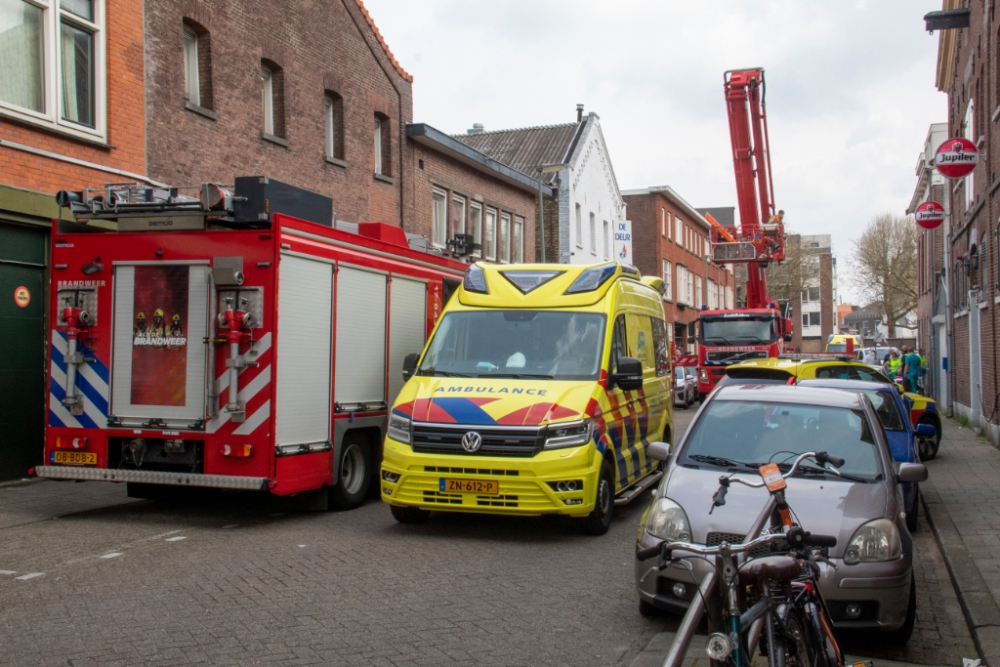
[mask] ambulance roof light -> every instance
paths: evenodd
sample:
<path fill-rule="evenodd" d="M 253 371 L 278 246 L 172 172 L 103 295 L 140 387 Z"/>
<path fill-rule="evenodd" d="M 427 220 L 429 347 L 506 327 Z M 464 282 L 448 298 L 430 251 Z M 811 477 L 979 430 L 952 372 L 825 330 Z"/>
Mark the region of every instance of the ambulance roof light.
<path fill-rule="evenodd" d="M 591 267 L 583 271 L 570 287 L 566 290 L 565 295 L 574 294 L 596 290 L 615 274 L 619 268 L 619 264 L 613 262 L 607 264 Z"/>
<path fill-rule="evenodd" d="M 566 272 L 565 271 L 553 270 L 511 270 L 499 272 L 525 295 L 530 292 Z"/>
<path fill-rule="evenodd" d="M 484 272 L 482 268 L 475 264 L 471 264 L 467 269 L 463 281 L 463 288 L 467 291 L 488 294 L 489 292 Z"/>

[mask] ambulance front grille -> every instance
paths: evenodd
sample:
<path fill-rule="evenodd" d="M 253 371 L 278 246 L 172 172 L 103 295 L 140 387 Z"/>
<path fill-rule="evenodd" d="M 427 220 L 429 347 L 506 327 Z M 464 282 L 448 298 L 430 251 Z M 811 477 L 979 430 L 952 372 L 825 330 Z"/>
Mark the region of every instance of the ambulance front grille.
<path fill-rule="evenodd" d="M 488 507 L 518 507 L 518 495 L 507 495 L 487 496 L 481 495 L 477 497 L 477 506 Z"/>
<path fill-rule="evenodd" d="M 423 493 L 425 503 L 462 505 L 462 494 L 451 494 L 434 491 L 425 491 Z"/>
<path fill-rule="evenodd" d="M 532 457 L 543 448 L 545 437 L 545 427 L 534 426 L 526 427 L 485 426 L 452 424 L 424 423 L 413 423 L 412 444 L 414 452 L 433 454 L 446 454 L 472 456 L 521 457 Z M 462 438 L 469 432 L 478 433 L 481 438 L 481 446 L 474 452 L 469 452 L 462 447 Z"/>
<path fill-rule="evenodd" d="M 439 466 L 424 466 L 424 472 L 445 473 L 472 474 L 500 476 L 519 476 L 519 470 L 504 470 L 461 467 Z"/>

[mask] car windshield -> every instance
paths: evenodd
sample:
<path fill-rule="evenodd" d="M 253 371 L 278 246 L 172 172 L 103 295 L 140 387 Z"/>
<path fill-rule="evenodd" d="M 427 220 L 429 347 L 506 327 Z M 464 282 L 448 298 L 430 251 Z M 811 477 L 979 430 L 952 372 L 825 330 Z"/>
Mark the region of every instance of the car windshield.
<path fill-rule="evenodd" d="M 705 317 L 700 320 L 700 341 L 705 344 L 712 345 L 751 344 L 769 344 L 775 342 L 778 337 L 778 332 L 774 317 L 767 315 L 756 317 Z"/>
<path fill-rule="evenodd" d="M 418 370 L 418 375 L 454 375 L 468 377 L 510 377 L 567 380 L 597 379 L 601 368 L 605 319 L 602 314 L 559 311 L 481 310 L 444 314 Z"/>
<path fill-rule="evenodd" d="M 817 368 L 815 377 L 819 379 L 842 379 L 859 380 L 883 383 L 884 384 L 892 384 L 890 380 L 881 373 L 867 365 L 859 364 L 835 364 L 831 365 L 827 365 Z"/>
<path fill-rule="evenodd" d="M 905 429 L 903 418 L 896 400 L 889 391 L 867 390 L 863 392 L 870 400 L 875 410 L 884 429 L 888 431 L 904 431 Z"/>
<path fill-rule="evenodd" d="M 875 479 L 880 473 L 875 437 L 864 413 L 846 408 L 753 401 L 714 400 L 707 405 L 686 440 L 679 463 L 683 465 L 729 467 L 739 470 L 749 470 L 768 462 L 791 463 L 797 454 L 809 451 L 825 451 L 846 461 L 840 472 L 867 479 Z"/>
<path fill-rule="evenodd" d="M 686 375 L 685 371 L 683 367 L 675 367 L 674 369 L 675 379 L 680 380 L 684 380 Z"/>

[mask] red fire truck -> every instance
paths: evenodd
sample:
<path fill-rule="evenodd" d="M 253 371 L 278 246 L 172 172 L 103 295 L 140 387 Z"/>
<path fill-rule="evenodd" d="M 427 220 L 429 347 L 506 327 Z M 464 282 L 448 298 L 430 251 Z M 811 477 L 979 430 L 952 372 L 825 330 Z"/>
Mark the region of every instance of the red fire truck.
<path fill-rule="evenodd" d="M 146 498 L 167 486 L 259 490 L 282 496 L 312 491 L 322 503 L 346 509 L 360 504 L 376 480 L 388 409 L 404 382 L 401 372 L 404 356 L 421 350 L 448 297 L 463 277 L 466 263 L 409 247 L 404 230 L 380 223 L 359 223 L 356 232 L 334 228 L 331 199 L 263 177 L 240 177 L 231 192 L 216 184 L 203 185 L 200 198 L 183 196 L 174 190 L 128 184 L 58 195 L 59 205 L 71 207 L 77 222 L 54 222 L 52 245 L 50 384 L 44 462 L 34 473 L 44 478 L 127 482 L 130 495 Z"/>
<path fill-rule="evenodd" d="M 767 291 L 765 272 L 768 264 L 785 260 L 785 234 L 781 218 L 775 212 L 766 117 L 764 69 L 755 68 L 725 72 L 724 83 L 736 179 L 740 227 L 725 227 L 712 220 L 713 261 L 718 264 L 743 263 L 747 264 L 746 303 L 744 308 L 729 310 L 701 310 L 698 328 L 698 391 L 704 397 L 725 374 L 725 366 L 747 359 L 777 357 L 783 350 L 783 343 L 791 340 L 792 329 L 791 310 L 772 301 Z"/>

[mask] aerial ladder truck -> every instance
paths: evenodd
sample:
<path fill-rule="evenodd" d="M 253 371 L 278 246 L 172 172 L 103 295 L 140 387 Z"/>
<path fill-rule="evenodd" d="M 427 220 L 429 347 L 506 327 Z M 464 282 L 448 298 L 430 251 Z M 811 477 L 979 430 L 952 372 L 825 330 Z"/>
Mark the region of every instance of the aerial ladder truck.
<path fill-rule="evenodd" d="M 725 227 L 712 219 L 712 261 L 719 265 L 741 263 L 746 264 L 745 304 L 735 309 L 709 310 L 703 305 L 698 326 L 698 386 L 700 395 L 707 395 L 724 375 L 726 366 L 749 359 L 775 357 L 783 353 L 783 344 L 791 340 L 792 328 L 790 306 L 780 307 L 769 295 L 766 282 L 766 269 L 771 262 L 782 262 L 785 258 L 785 236 L 783 223 L 776 213 L 772 183 L 765 100 L 766 94 L 763 68 L 726 71 L 724 84 L 735 172 L 740 223 L 738 227 Z"/>

